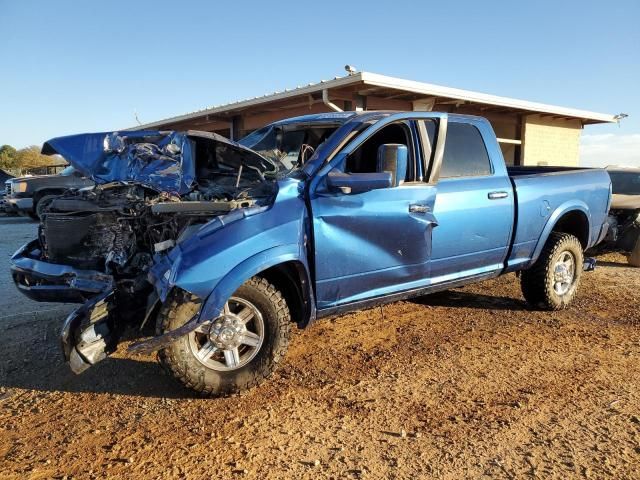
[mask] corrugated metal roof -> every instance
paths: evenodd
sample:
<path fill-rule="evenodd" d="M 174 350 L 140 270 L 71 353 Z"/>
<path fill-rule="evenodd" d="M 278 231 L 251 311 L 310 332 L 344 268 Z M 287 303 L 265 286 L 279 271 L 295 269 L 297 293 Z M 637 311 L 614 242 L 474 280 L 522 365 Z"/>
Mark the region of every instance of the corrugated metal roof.
<path fill-rule="evenodd" d="M 325 89 L 344 87 L 360 83 L 367 86 L 398 90 L 414 94 L 486 105 L 496 106 L 537 113 L 548 114 L 571 118 L 577 118 L 589 123 L 605 123 L 618 121 L 614 115 L 594 112 L 528 101 L 420 82 L 402 79 L 368 72 L 358 72 L 353 74 L 313 83 L 307 85 L 241 100 L 221 105 L 216 105 L 199 110 L 149 123 L 134 128 L 151 128 L 198 118 L 207 115 L 223 115 L 233 111 L 299 96 L 320 92 Z"/>

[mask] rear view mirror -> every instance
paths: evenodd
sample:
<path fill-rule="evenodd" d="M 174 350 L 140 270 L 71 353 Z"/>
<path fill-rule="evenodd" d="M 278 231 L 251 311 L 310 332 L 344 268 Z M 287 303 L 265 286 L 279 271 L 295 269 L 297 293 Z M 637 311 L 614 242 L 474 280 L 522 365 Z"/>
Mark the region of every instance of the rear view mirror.
<path fill-rule="evenodd" d="M 408 150 L 406 145 L 398 144 L 384 144 L 379 146 L 377 154 L 377 172 L 387 172 L 391 173 L 391 185 L 395 187 L 400 185 L 405 181 L 408 163 Z"/>
<path fill-rule="evenodd" d="M 388 188 L 392 185 L 390 172 L 355 173 L 350 174 L 334 170 L 329 173 L 327 177 L 327 182 L 328 186 L 334 189 L 338 189 L 346 194 L 355 193 L 360 193 L 376 189 Z"/>

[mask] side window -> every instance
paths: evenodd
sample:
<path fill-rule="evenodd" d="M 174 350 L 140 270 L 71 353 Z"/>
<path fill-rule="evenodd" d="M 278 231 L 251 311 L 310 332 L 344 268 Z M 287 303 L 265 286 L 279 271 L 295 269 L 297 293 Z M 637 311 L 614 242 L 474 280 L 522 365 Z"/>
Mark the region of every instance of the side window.
<path fill-rule="evenodd" d="M 474 126 L 469 124 L 450 122 L 447 128 L 447 134 L 442 165 L 440 173 L 440 178 L 462 177 L 473 176 L 485 176 L 491 174 L 491 165 L 485 145 L 479 130 Z"/>
<path fill-rule="evenodd" d="M 388 144 L 399 144 L 406 145 L 409 153 L 407 173 L 405 181 L 412 181 L 414 177 L 414 151 L 408 126 L 403 123 L 393 123 L 381 129 L 370 137 L 347 158 L 345 169 L 345 173 L 371 173 L 377 171 L 377 159 L 378 149 L 381 145 Z"/>

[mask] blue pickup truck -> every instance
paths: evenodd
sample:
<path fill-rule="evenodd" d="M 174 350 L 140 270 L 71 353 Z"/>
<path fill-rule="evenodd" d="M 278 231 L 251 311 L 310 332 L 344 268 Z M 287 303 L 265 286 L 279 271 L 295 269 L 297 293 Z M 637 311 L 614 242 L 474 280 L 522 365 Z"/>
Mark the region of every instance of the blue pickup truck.
<path fill-rule="evenodd" d="M 159 352 L 159 361 L 183 384 L 206 395 L 223 395 L 253 387 L 269 375 L 284 355 L 293 322 L 302 328 L 319 318 L 489 279 L 510 272 L 519 272 L 524 298 L 535 308 L 555 310 L 567 307 L 576 295 L 583 271 L 595 267 L 582 253 L 604 238 L 611 195 L 610 177 L 604 170 L 543 167 L 507 168 L 489 121 L 479 117 L 427 112 L 341 112 L 292 118 L 261 128 L 237 143 L 215 134 L 200 132 L 129 131 L 76 135 L 47 141 L 43 151 L 61 154 L 70 164 L 96 182 L 96 186 L 69 192 L 50 201 L 42 215 L 39 238 L 22 247 L 12 258 L 12 275 L 19 290 L 34 300 L 76 302 L 83 304 L 66 319 L 61 336 L 65 358 L 74 372 L 80 372 L 114 352 L 125 329 L 138 336 L 128 349 L 133 352 Z"/>

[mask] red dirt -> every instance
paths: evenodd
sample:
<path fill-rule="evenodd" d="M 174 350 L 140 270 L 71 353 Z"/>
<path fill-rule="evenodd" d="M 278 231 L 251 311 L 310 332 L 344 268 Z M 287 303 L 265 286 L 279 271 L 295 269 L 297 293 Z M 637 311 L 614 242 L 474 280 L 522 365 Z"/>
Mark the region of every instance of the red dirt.
<path fill-rule="evenodd" d="M 284 364 L 268 382 L 244 395 L 223 399 L 197 399 L 165 376 L 153 358 L 128 357 L 121 353 L 75 377 L 59 359 L 57 333 L 62 318 L 7 324 L 0 342 L 0 477 L 5 478 L 414 478 L 638 478 L 640 459 L 640 269 L 629 268 L 620 254 L 601 257 L 598 270 L 584 275 L 580 294 L 571 309 L 555 313 L 532 311 L 523 303 L 515 275 L 411 301 L 401 302 L 324 321 L 295 334 Z"/>

